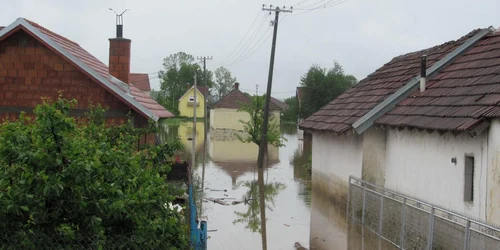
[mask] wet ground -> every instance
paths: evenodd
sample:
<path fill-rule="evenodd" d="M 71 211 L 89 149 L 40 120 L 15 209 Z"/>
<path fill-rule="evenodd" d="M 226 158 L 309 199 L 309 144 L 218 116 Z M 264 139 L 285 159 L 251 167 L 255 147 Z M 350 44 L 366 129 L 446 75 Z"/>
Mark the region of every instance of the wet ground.
<path fill-rule="evenodd" d="M 296 242 L 308 249 L 347 249 L 347 225 L 342 209 L 333 206 L 331 202 L 321 194 L 310 190 L 310 175 L 303 165 L 309 160 L 310 150 L 305 150 L 295 125 L 282 126 L 282 133 L 287 140 L 283 148 L 269 148 L 269 167 L 259 172 L 256 166 L 257 146 L 243 143 L 229 136 L 209 134 L 206 148 L 205 171 L 203 176 L 203 124 L 199 123 L 197 127 L 195 183 L 200 191 L 203 184 L 203 197 L 198 200 L 201 205 L 200 217 L 208 222 L 208 249 L 295 249 Z M 192 123 L 183 123 L 175 126 L 169 126 L 165 138 L 179 137 L 185 146 L 186 155 L 192 155 L 193 141 L 187 139 L 192 137 Z M 197 194 L 201 198 L 201 191 Z"/>

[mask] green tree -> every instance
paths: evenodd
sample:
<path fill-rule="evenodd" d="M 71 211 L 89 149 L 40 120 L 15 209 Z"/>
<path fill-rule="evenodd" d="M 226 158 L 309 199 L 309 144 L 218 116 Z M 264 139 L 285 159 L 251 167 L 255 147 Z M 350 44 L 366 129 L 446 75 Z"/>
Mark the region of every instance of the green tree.
<path fill-rule="evenodd" d="M 169 55 L 169 56 L 163 59 L 163 69 L 159 71 L 158 76 L 160 80 L 160 90 L 165 91 L 164 98 L 164 103 L 160 103 L 168 109 L 174 112 L 178 110 L 178 102 L 180 98 L 194 82 L 195 73 L 198 78 L 197 82 L 199 86 L 204 86 L 211 87 L 214 85 L 212 72 L 208 70 L 204 73 L 199 64 L 197 64 L 193 56 L 184 52 L 178 52 L 178 53 Z"/>
<path fill-rule="evenodd" d="M 288 109 L 284 110 L 283 113 L 282 119 L 285 121 L 290 122 L 297 122 L 298 114 L 298 105 L 297 98 L 294 96 L 292 97 L 287 98 L 283 101 L 289 106 Z"/>
<path fill-rule="evenodd" d="M 264 103 L 265 101 L 264 96 L 254 96 L 249 103 L 240 103 L 240 107 L 237 112 L 244 112 L 248 113 L 250 118 L 248 121 L 242 120 L 238 121 L 244 125 L 244 130 L 247 134 L 247 136 L 243 136 L 237 135 L 240 141 L 244 143 L 248 143 L 252 142 L 259 146 L 260 146 L 262 131 L 264 111 Z M 283 142 L 287 140 L 281 135 L 280 130 L 279 124 L 274 119 L 280 119 L 280 117 L 274 117 L 270 111 L 269 115 L 269 119 L 267 135 L 268 144 L 270 144 L 276 147 L 280 147 L 284 146 Z"/>
<path fill-rule="evenodd" d="M 144 129 L 136 129 L 128 123 L 121 125 L 110 125 L 105 123 L 104 109 L 97 107 L 90 111 L 86 119 L 78 120 L 69 116 L 69 110 L 75 106 L 76 101 L 68 101 L 61 98 L 53 102 L 46 100 L 34 110 L 35 120 L 22 113 L 18 122 L 4 122 L 0 127 L 0 241 L 6 249 L 16 248 L 35 249 L 43 248 L 54 249 L 70 249 L 76 246 L 85 246 L 97 249 L 134 248 L 152 248 L 185 249 L 188 245 L 186 224 L 181 214 L 168 208 L 167 204 L 182 192 L 166 184 L 165 178 L 171 166 L 173 153 L 181 148 L 180 142 L 176 141 L 159 146 L 149 145 L 138 147 L 136 142 L 142 134 L 154 132 L 154 126 Z"/>
<path fill-rule="evenodd" d="M 214 85 L 215 92 L 216 96 L 217 95 L 218 99 L 220 99 L 226 95 L 233 89 L 233 84 L 238 80 L 234 77 L 232 77 L 231 73 L 227 68 L 220 66 L 222 67 L 217 68 L 214 73 L 215 75 L 215 87 Z"/>
<path fill-rule="evenodd" d="M 305 87 L 304 90 L 304 95 L 299 112 L 299 116 L 302 118 L 306 118 L 310 116 L 356 83 L 357 81 L 355 77 L 344 73 L 341 65 L 335 62 L 334 67 L 330 69 L 322 68 L 314 64 L 301 79 L 301 86 Z"/>

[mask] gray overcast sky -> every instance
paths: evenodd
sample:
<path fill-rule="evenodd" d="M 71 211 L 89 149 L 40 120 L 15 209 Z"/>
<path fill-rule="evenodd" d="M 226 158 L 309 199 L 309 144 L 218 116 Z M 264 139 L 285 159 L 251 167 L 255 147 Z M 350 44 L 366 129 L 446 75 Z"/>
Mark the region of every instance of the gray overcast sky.
<path fill-rule="evenodd" d="M 281 99 L 295 94 L 295 87 L 299 85 L 300 78 L 313 63 L 325 67 L 332 67 L 334 59 L 341 64 L 346 72 L 362 79 L 395 56 L 457 39 L 475 28 L 500 27 L 500 0 L 349 0 L 332 8 L 314 10 L 300 15 L 294 15 L 305 11 L 296 11 L 292 14 L 286 14 L 279 27 L 273 86 L 273 96 Z M 255 25 L 259 24 L 266 14 L 267 19 L 248 50 L 264 35 L 262 41 L 272 32 L 268 21 L 274 18 L 261 11 L 262 4 L 295 5 L 302 0 L 281 0 L 274 2 L 244 0 L 96 0 L 78 1 L 56 0 L 35 1 L 21 0 L 0 0 L 0 25 L 7 26 L 18 17 L 25 17 L 76 42 L 105 63 L 108 63 L 109 43 L 107 39 L 115 36 L 115 18 L 109 7 L 119 12 L 125 9 L 131 9 L 124 16 L 124 37 L 132 39 L 132 72 L 155 72 L 161 69 L 163 57 L 181 51 L 197 56 L 213 56 L 214 60 L 208 62 L 208 69 L 213 70 L 234 50 L 258 15 L 260 15 Z M 267 82 L 271 39 L 269 39 L 246 60 L 227 66 L 242 84 L 240 88 L 254 90 L 256 83 L 260 85 L 259 89 L 263 91 Z M 330 0 L 307 0 L 294 8 L 304 8 L 319 1 L 327 4 Z M 152 83 L 152 88 L 159 88 L 159 82 L 156 78 Z M 234 59 L 238 59 L 240 53 L 235 53 Z"/>

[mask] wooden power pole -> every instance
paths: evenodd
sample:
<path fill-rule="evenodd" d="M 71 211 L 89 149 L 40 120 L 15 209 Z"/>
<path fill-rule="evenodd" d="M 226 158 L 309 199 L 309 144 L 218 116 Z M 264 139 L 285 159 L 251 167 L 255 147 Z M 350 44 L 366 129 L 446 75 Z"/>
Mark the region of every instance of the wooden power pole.
<path fill-rule="evenodd" d="M 273 9 L 272 5 L 267 9 L 264 4 L 262 10 L 266 11 L 275 12 L 275 20 L 271 22 L 274 26 L 272 45 L 271 52 L 269 70 L 267 88 L 265 100 L 261 138 L 258 155 L 258 168 L 263 168 L 264 164 L 264 157 L 268 142 L 267 135 L 269 119 L 270 99 L 271 95 L 273 74 L 274 64 L 276 45 L 279 17 L 280 12 L 290 12 L 291 14 L 292 10 L 287 10 L 284 6 L 282 10 L 278 7 Z"/>

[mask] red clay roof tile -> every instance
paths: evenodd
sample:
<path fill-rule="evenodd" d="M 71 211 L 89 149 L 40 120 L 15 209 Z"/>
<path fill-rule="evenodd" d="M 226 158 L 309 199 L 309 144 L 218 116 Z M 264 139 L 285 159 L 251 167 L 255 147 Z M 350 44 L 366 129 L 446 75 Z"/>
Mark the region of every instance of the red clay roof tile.
<path fill-rule="evenodd" d="M 99 60 L 76 43 L 56 33 L 55 33 L 36 23 L 28 20 L 25 20 L 30 24 L 44 34 L 57 43 L 64 49 L 80 60 L 87 65 L 92 69 L 104 77 L 108 79 L 110 78 L 108 67 L 104 63 Z M 131 93 L 138 102 L 160 118 L 164 118 L 173 117 L 174 115 L 159 104 L 151 98 L 145 94 L 137 88 L 131 84 Z M 125 92 L 121 87 L 121 89 Z"/>
<path fill-rule="evenodd" d="M 150 85 L 149 76 L 148 74 L 138 73 L 130 73 L 130 82 L 135 85 L 134 86 L 143 91 L 150 91 L 151 89 Z"/>
<path fill-rule="evenodd" d="M 401 102 L 393 109 L 374 122 L 380 125 L 387 125 L 401 127 L 408 127 L 449 131 L 457 131 L 470 130 L 489 118 L 494 117 L 500 117 L 500 34 L 497 32 L 485 37 L 475 45 L 428 82 L 428 88 L 423 92 L 417 91 Z"/>
<path fill-rule="evenodd" d="M 404 85 L 411 79 L 418 75 L 420 70 L 420 57 L 425 54 L 427 55 L 427 66 L 430 67 L 436 62 L 452 51 L 478 32 L 480 30 L 475 30 L 457 40 L 449 42 L 423 50 L 402 55 L 394 58 L 389 62 L 381 67 L 354 86 L 336 98 L 299 124 L 300 129 L 323 131 L 329 131 L 339 133 L 345 132 L 352 128 L 352 124 L 374 107 Z M 384 121 L 388 119 L 383 117 L 378 121 Z M 427 123 L 423 120 L 422 123 Z"/>

